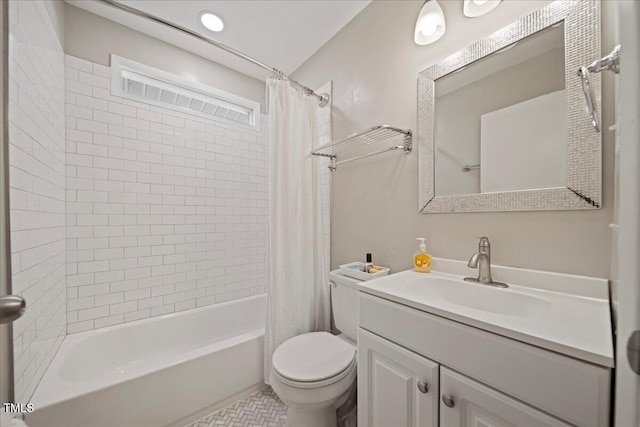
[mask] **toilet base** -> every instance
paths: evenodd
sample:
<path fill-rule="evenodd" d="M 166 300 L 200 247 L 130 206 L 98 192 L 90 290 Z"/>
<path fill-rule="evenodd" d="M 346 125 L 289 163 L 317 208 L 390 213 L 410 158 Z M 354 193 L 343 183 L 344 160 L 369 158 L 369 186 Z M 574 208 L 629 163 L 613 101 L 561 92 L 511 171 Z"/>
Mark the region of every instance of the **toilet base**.
<path fill-rule="evenodd" d="M 326 408 L 314 409 L 305 409 L 289 407 L 287 411 L 287 419 L 284 427 L 336 427 L 337 425 L 336 408 L 332 405 Z"/>
<path fill-rule="evenodd" d="M 286 427 L 337 427 L 338 421 L 337 409 L 346 402 L 351 395 L 352 389 L 356 387 L 357 363 L 355 357 L 349 366 L 343 371 L 337 373 L 334 377 L 314 382 L 295 381 L 282 376 L 274 367 L 269 376 L 269 382 L 274 391 L 287 407 L 287 414 Z"/>

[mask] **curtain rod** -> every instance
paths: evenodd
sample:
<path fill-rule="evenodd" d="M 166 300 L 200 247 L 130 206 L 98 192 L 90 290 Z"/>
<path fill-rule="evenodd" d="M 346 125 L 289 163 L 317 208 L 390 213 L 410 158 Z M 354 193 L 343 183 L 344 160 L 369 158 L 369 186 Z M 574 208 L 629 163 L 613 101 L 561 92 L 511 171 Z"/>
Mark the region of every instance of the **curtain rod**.
<path fill-rule="evenodd" d="M 329 95 L 325 93 L 318 94 L 309 88 L 301 84 L 282 72 L 231 47 L 210 37 L 191 30 L 140 10 L 117 2 L 113 0 L 99 0 L 102 2 L 124 11 L 149 20 L 159 23 L 177 30 L 203 41 L 263 68 L 271 72 L 279 75 L 303 91 L 306 95 L 318 98 L 319 106 L 323 107 L 327 105 L 329 101 Z"/>

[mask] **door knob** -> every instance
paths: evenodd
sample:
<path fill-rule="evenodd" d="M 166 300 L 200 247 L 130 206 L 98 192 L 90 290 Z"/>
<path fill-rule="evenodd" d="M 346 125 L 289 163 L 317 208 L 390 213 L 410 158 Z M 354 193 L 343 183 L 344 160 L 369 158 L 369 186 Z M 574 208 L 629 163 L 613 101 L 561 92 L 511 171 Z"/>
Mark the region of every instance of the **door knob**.
<path fill-rule="evenodd" d="M 629 364 L 632 370 L 638 375 L 640 375 L 640 330 L 635 330 L 631 335 L 628 341 L 627 348 L 627 355 Z"/>
<path fill-rule="evenodd" d="M 0 324 L 10 323 L 22 316 L 26 308 L 26 302 L 22 297 L 13 295 L 8 295 L 0 297 Z"/>
<path fill-rule="evenodd" d="M 417 383 L 417 387 L 421 393 L 428 393 L 428 385 L 427 383 L 422 381 L 418 381 Z"/>
<path fill-rule="evenodd" d="M 452 408 L 455 406 L 455 402 L 454 397 L 448 394 L 444 394 L 442 397 L 442 401 L 447 407 Z"/>

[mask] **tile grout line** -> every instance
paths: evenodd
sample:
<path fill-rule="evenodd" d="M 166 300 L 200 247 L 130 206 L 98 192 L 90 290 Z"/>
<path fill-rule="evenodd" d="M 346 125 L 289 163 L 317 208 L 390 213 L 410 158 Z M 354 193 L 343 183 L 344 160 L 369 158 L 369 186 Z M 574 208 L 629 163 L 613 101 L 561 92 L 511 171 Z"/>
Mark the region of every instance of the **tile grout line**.
<path fill-rule="evenodd" d="M 281 427 L 286 420 L 286 414 L 287 408 L 270 387 L 266 387 L 250 395 L 245 398 L 200 419 L 185 427 L 214 427 L 218 426 L 239 427 L 264 426 L 265 427 Z"/>

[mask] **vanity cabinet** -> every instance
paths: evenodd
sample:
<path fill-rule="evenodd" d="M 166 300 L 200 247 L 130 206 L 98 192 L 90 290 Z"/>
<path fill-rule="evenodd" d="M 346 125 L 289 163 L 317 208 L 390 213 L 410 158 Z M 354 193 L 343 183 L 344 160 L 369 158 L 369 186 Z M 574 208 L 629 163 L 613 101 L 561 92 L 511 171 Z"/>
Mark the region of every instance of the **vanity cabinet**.
<path fill-rule="evenodd" d="M 582 361 L 472 327 L 375 296 L 359 292 L 358 366 L 358 425 L 381 427 L 426 426 L 562 426 L 605 427 L 609 425 L 611 373 L 610 369 Z M 424 393 L 418 386 L 420 381 L 428 386 Z"/>
<path fill-rule="evenodd" d="M 520 426 L 571 427 L 561 421 L 460 374 L 365 330 L 359 328 L 358 335 L 359 364 L 358 369 L 358 425 L 373 427 L 435 427 L 439 425 L 450 427 L 473 427 L 482 426 L 505 427 Z"/>

